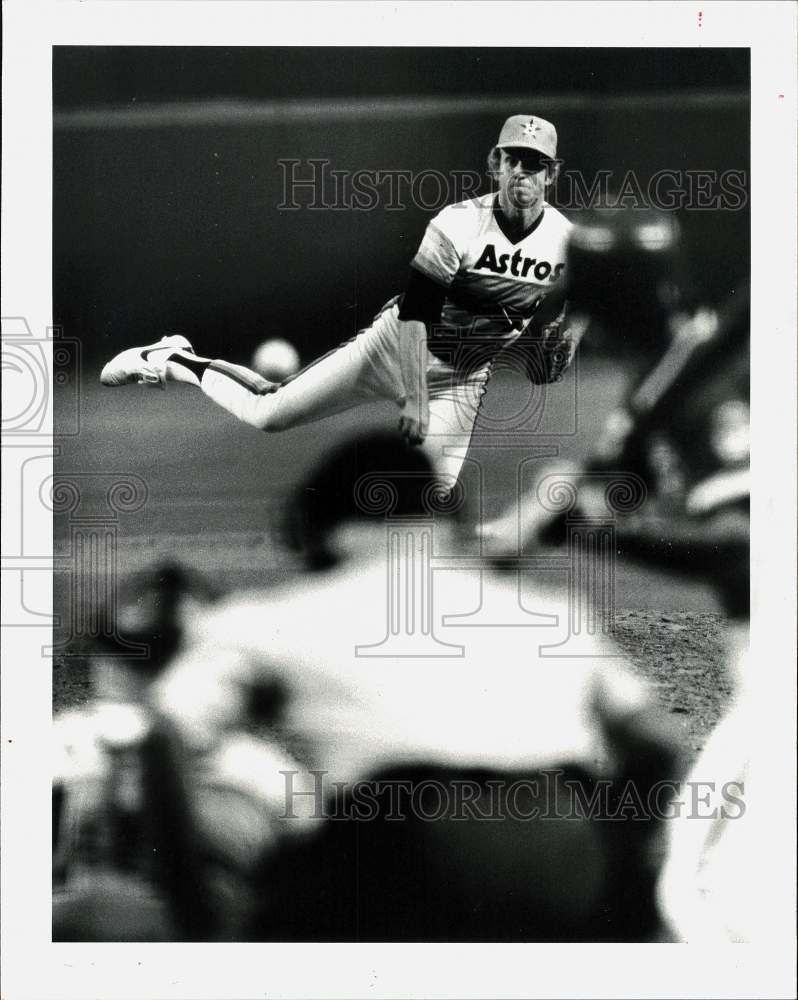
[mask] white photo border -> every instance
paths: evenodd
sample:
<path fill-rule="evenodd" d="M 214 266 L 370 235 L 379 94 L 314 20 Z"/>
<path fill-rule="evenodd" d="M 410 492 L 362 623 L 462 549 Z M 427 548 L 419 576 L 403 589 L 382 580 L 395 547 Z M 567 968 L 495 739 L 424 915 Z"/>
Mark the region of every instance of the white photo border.
<path fill-rule="evenodd" d="M 493 46 L 519 43 L 552 47 L 750 47 L 752 79 L 751 159 L 753 496 L 752 501 L 752 660 L 771 677 L 772 689 L 757 739 L 769 756 L 773 823 L 762 873 L 781 872 L 772 886 L 773 909 L 783 917 L 784 939 L 744 946 L 582 945 L 69 945 L 50 942 L 50 663 L 40 653 L 49 640 L 48 629 L 4 629 L 2 695 L 3 995 L 11 1000 L 60 998 L 219 997 L 514 997 L 527 996 L 776 997 L 793 995 L 795 951 L 795 765 L 796 147 L 796 7 L 789 3 L 297 3 L 88 0 L 10 0 L 3 5 L 2 316 L 25 318 L 34 337 L 44 339 L 52 321 L 51 255 L 52 241 L 52 45 L 362 45 Z M 52 414 L 50 410 L 34 439 L 3 440 L 3 553 L 24 557 L 19 537 L 19 468 L 23 456 L 52 454 Z M 26 511 L 27 529 L 52 540 L 50 514 Z M 14 600 L 13 586 L 3 573 L 3 601 Z"/>

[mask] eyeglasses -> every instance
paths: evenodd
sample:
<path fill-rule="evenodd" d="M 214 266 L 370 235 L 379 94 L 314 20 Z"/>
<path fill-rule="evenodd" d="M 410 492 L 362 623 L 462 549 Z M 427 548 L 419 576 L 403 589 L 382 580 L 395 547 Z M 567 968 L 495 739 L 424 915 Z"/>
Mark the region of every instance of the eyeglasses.
<path fill-rule="evenodd" d="M 535 173 L 541 170 L 547 170 L 551 169 L 552 161 L 547 157 L 530 149 L 522 148 L 507 148 L 502 151 L 505 154 L 510 165 L 514 167 L 520 162 L 524 171 L 532 173 Z"/>

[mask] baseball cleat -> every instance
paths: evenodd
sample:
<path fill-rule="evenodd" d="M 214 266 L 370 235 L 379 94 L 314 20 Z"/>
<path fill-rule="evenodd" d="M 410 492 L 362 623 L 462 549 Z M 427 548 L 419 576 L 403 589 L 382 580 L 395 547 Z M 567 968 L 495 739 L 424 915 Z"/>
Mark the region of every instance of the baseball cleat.
<path fill-rule="evenodd" d="M 189 341 L 181 335 L 165 336 L 158 342 L 142 347 L 130 348 L 118 354 L 103 367 L 100 377 L 101 383 L 106 386 L 117 386 L 130 383 L 157 385 L 165 389 L 166 375 L 166 363 L 171 354 L 178 349 L 194 354 L 193 349 Z"/>

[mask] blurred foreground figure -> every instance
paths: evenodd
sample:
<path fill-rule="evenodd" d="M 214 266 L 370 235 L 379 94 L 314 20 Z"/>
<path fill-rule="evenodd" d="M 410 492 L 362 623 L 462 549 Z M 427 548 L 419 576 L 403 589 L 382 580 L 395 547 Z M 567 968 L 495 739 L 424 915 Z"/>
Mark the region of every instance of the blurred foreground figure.
<path fill-rule="evenodd" d="M 748 663 L 749 599 L 749 292 L 742 281 L 720 308 L 685 309 L 680 300 L 678 231 L 669 216 L 624 211 L 599 213 L 574 231 L 569 258 L 569 297 L 585 328 L 611 339 L 640 375 L 625 403 L 608 421 L 592 459 L 583 466 L 548 468 L 580 481 L 579 502 L 583 514 L 603 507 L 591 487 L 591 474 L 634 471 L 646 481 L 649 498 L 639 513 L 617 519 L 618 556 L 709 582 L 728 616 L 726 669 L 734 685 L 733 703 L 687 777 L 694 805 L 668 822 L 668 858 L 658 886 L 660 910 L 673 938 L 683 941 L 764 941 L 773 931 L 766 879 L 768 833 L 754 778 L 764 758 L 754 747 L 757 714 L 767 702 L 768 673 Z M 484 529 L 485 540 L 495 554 L 561 539 L 561 525 L 541 505 L 534 489 L 521 502 Z M 739 801 L 733 806 L 726 797 L 731 790 Z"/>
<path fill-rule="evenodd" d="M 423 453 L 406 445 L 398 435 L 374 434 L 345 443 L 314 470 L 287 506 L 286 533 L 308 570 L 276 591 L 236 595 L 210 608 L 192 630 L 193 648 L 174 660 L 158 683 L 160 709 L 195 738 L 229 725 L 230 716 L 260 703 L 263 740 L 298 763 L 258 775 L 282 796 L 277 841 L 265 844 L 250 935 L 254 940 L 550 940 L 647 940 L 659 933 L 654 896 L 657 839 L 678 772 L 672 741 L 662 730 L 644 687 L 626 671 L 616 648 L 598 637 L 590 638 L 588 655 L 550 657 L 545 651 L 567 635 L 568 603 L 560 592 L 542 587 L 520 608 L 517 582 L 471 561 L 456 563 L 463 550 L 452 513 L 458 494 L 440 490 Z M 474 611 L 489 604 L 517 617 L 515 623 L 471 624 Z M 432 554 L 453 560 L 445 571 L 423 561 Z"/>
<path fill-rule="evenodd" d="M 203 582 L 174 567 L 159 567 L 128 582 L 119 596 L 115 637 L 91 653 L 95 699 L 89 707 L 64 712 L 54 720 L 53 835 L 53 939 L 75 941 L 144 941 L 233 940 L 240 936 L 251 907 L 249 891 L 252 866 L 273 834 L 270 820 L 280 803 L 271 800 L 260 774 L 293 763 L 232 724 L 201 735 L 178 728 L 152 695 L 166 666 L 186 655 L 191 620 L 211 606 L 212 596 Z"/>

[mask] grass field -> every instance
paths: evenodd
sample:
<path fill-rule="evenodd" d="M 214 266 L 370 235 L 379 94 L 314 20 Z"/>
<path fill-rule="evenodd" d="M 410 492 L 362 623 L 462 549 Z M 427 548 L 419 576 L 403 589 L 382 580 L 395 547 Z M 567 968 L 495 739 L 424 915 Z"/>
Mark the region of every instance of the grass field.
<path fill-rule="evenodd" d="M 306 470 L 342 435 L 365 424 L 394 427 L 398 413 L 392 405 L 377 405 L 278 435 L 265 435 L 237 422 L 196 391 L 175 385 L 165 392 L 133 386 L 115 390 L 100 389 L 95 368 L 87 366 L 80 384 L 80 433 L 63 439 L 55 470 L 64 477 L 80 475 L 81 511 L 107 517 L 105 497 L 110 475 L 137 475 L 146 484 L 147 498 L 139 510 L 119 514 L 114 528 L 119 577 L 161 560 L 178 560 L 203 572 L 221 588 L 237 588 L 278 579 L 296 568 L 275 542 L 272 523 L 284 497 Z M 721 712 L 729 689 L 722 668 L 723 619 L 712 595 L 705 587 L 620 563 L 616 567 L 616 638 L 636 668 L 651 681 L 664 707 L 683 728 L 687 752 L 696 751 Z M 579 458 L 588 452 L 605 416 L 619 399 L 624 386 L 615 368 L 587 362 L 542 396 L 530 397 L 528 385 L 512 373 L 498 371 L 491 381 L 470 455 L 482 468 L 482 514 L 489 517 L 497 513 L 514 493 L 517 465 L 537 447 L 555 448 L 565 458 Z M 54 662 L 54 703 L 56 710 L 90 697 L 86 665 L 81 660 L 56 656 Z M 69 621 L 70 574 L 61 572 L 55 579 L 55 608 Z M 55 552 L 70 553 L 70 523 L 67 515 L 55 518 Z M 500 428 L 514 421 L 512 434 Z"/>

